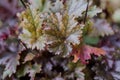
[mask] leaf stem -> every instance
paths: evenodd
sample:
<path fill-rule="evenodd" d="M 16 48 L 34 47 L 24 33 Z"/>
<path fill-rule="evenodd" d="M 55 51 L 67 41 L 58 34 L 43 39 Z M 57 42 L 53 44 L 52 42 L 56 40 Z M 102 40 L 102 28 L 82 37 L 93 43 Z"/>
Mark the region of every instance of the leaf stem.
<path fill-rule="evenodd" d="M 27 50 L 28 50 L 27 45 L 26 47 L 26 43 L 25 45 L 19 38 L 18 41 L 18 42 L 22 44 L 25 48 Z"/>
<path fill-rule="evenodd" d="M 88 2 L 87 6 L 84 19 L 84 25 L 86 23 L 87 13 L 88 12 L 89 0 L 87 0 L 87 4 Z"/>
<path fill-rule="evenodd" d="M 22 3 L 25 8 L 27 8 L 27 7 L 24 1 L 22 0 L 19 1 Z"/>

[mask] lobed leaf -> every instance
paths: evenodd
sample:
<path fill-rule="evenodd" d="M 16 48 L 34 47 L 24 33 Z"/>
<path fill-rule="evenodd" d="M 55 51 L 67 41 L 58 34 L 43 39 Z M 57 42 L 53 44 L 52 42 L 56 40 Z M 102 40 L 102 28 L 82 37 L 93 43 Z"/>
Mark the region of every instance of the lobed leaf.
<path fill-rule="evenodd" d="M 83 62 L 81 63 L 86 63 L 88 62 L 86 61 L 91 59 L 91 54 L 93 54 L 97 56 L 103 55 L 107 54 L 106 53 L 103 49 L 89 46 L 87 45 L 83 45 L 82 47 L 77 49 L 73 50 L 72 55 L 73 53 L 74 58 L 73 62 L 77 62 L 79 59 Z"/>

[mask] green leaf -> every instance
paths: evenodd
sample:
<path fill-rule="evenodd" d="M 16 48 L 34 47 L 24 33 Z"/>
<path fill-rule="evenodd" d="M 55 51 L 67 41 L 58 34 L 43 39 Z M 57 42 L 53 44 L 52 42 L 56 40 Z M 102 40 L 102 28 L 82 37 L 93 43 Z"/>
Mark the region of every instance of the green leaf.
<path fill-rule="evenodd" d="M 99 37 L 95 37 L 85 36 L 84 39 L 84 41 L 86 44 L 95 45 L 99 42 Z"/>

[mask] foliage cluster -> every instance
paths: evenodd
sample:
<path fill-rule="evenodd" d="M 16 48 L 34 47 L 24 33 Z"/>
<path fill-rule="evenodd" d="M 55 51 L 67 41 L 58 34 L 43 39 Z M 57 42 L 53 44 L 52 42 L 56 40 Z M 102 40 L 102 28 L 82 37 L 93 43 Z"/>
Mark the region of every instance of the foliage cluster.
<path fill-rule="evenodd" d="M 118 55 L 119 55 L 120 51 L 120 39 L 119 34 L 120 34 L 118 25 L 120 21 L 118 17 L 119 15 L 117 11 L 119 11 L 120 7 L 117 3 L 117 0 L 112 2 L 112 0 L 54 0 L 31 0 L 23 1 L 25 0 L 20 0 L 21 2 L 14 0 L 8 1 L 10 0 L 3 0 L 5 1 L 0 1 L 1 15 L 5 12 L 8 12 L 1 17 L 0 27 L 0 79 L 7 80 L 26 80 L 24 79 L 31 80 L 89 80 L 99 80 L 103 79 L 108 80 L 115 80 L 120 79 L 117 75 L 119 75 L 119 70 L 117 73 L 115 65 L 120 62 L 115 62 L 120 59 Z M 108 8 L 115 4 L 117 6 L 110 8 Z M 13 7 L 9 8 L 11 4 Z M 107 7 L 107 2 L 109 4 Z M 7 6 L 3 5 L 6 4 Z"/>

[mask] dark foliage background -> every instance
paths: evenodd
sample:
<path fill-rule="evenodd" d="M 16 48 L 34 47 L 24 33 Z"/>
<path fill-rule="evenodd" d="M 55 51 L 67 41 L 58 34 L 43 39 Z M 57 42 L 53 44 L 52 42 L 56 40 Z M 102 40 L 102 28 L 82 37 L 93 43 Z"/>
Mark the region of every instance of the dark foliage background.
<path fill-rule="evenodd" d="M 85 80 L 120 80 L 120 33 L 120 21 L 116 16 L 120 18 L 120 15 L 116 14 L 120 12 L 116 12 L 119 10 L 120 10 L 120 6 L 119 4 L 117 5 L 118 2 L 120 2 L 119 0 L 113 0 L 113 2 L 108 0 L 94 0 L 94 4 L 95 4 L 103 9 L 103 12 L 93 19 L 94 23 L 99 27 L 104 26 L 111 26 L 115 33 L 114 35 L 110 36 L 99 37 L 99 42 L 97 38 L 93 43 L 93 39 L 89 38 L 88 39 L 87 43 L 92 44 L 90 45 L 101 47 L 105 50 L 107 51 L 107 52 L 106 56 L 99 57 L 92 57 L 92 58 L 87 65 L 85 69 L 81 71 L 82 70 L 78 67 L 81 67 L 82 64 L 79 63 L 79 61 L 76 63 L 72 63 L 72 61 L 73 57 L 69 58 L 64 58 L 58 57 L 46 51 L 42 55 L 40 54 L 36 56 L 34 60 L 31 60 L 22 65 L 17 66 L 16 58 L 17 59 L 19 59 L 20 63 L 23 63 L 25 57 L 23 56 L 28 54 L 26 53 L 31 53 L 31 51 L 30 50 L 25 48 L 24 43 L 23 43 L 19 40 L 18 39 L 18 35 L 20 31 L 20 29 L 18 29 L 18 19 L 16 15 L 16 13 L 20 12 L 25 9 L 19 0 L 0 0 L 0 64 L 3 64 L 1 65 L 0 66 L 0 79 L 2 79 L 2 71 L 3 71 L 5 67 L 4 65 L 8 65 L 9 68 L 14 72 L 15 72 L 15 67 L 16 65 L 18 70 L 18 71 L 9 78 L 8 76 L 5 80 L 28 80 L 30 79 L 29 76 L 36 76 L 35 79 L 36 80 L 81 80 L 82 75 L 83 77 L 83 71 L 85 74 Z M 36 75 L 30 74 L 25 75 L 22 71 L 24 66 L 30 66 L 30 70 L 33 67 L 37 68 L 36 67 L 37 64 L 35 62 L 42 64 L 42 68 L 40 64 L 40 66 L 42 70 L 40 73 L 36 71 L 34 72 L 38 73 Z M 106 30 L 104 29 L 106 32 L 110 30 L 106 28 Z M 35 50 L 34 53 L 40 53 Z M 21 74 L 19 76 L 15 75 L 17 74 Z M 39 67 L 37 67 L 38 69 L 39 71 Z M 20 48 L 23 47 L 24 45 L 24 48 Z M 114 5 L 115 2 L 116 5 Z M 18 55 L 19 53 L 19 57 Z"/>

